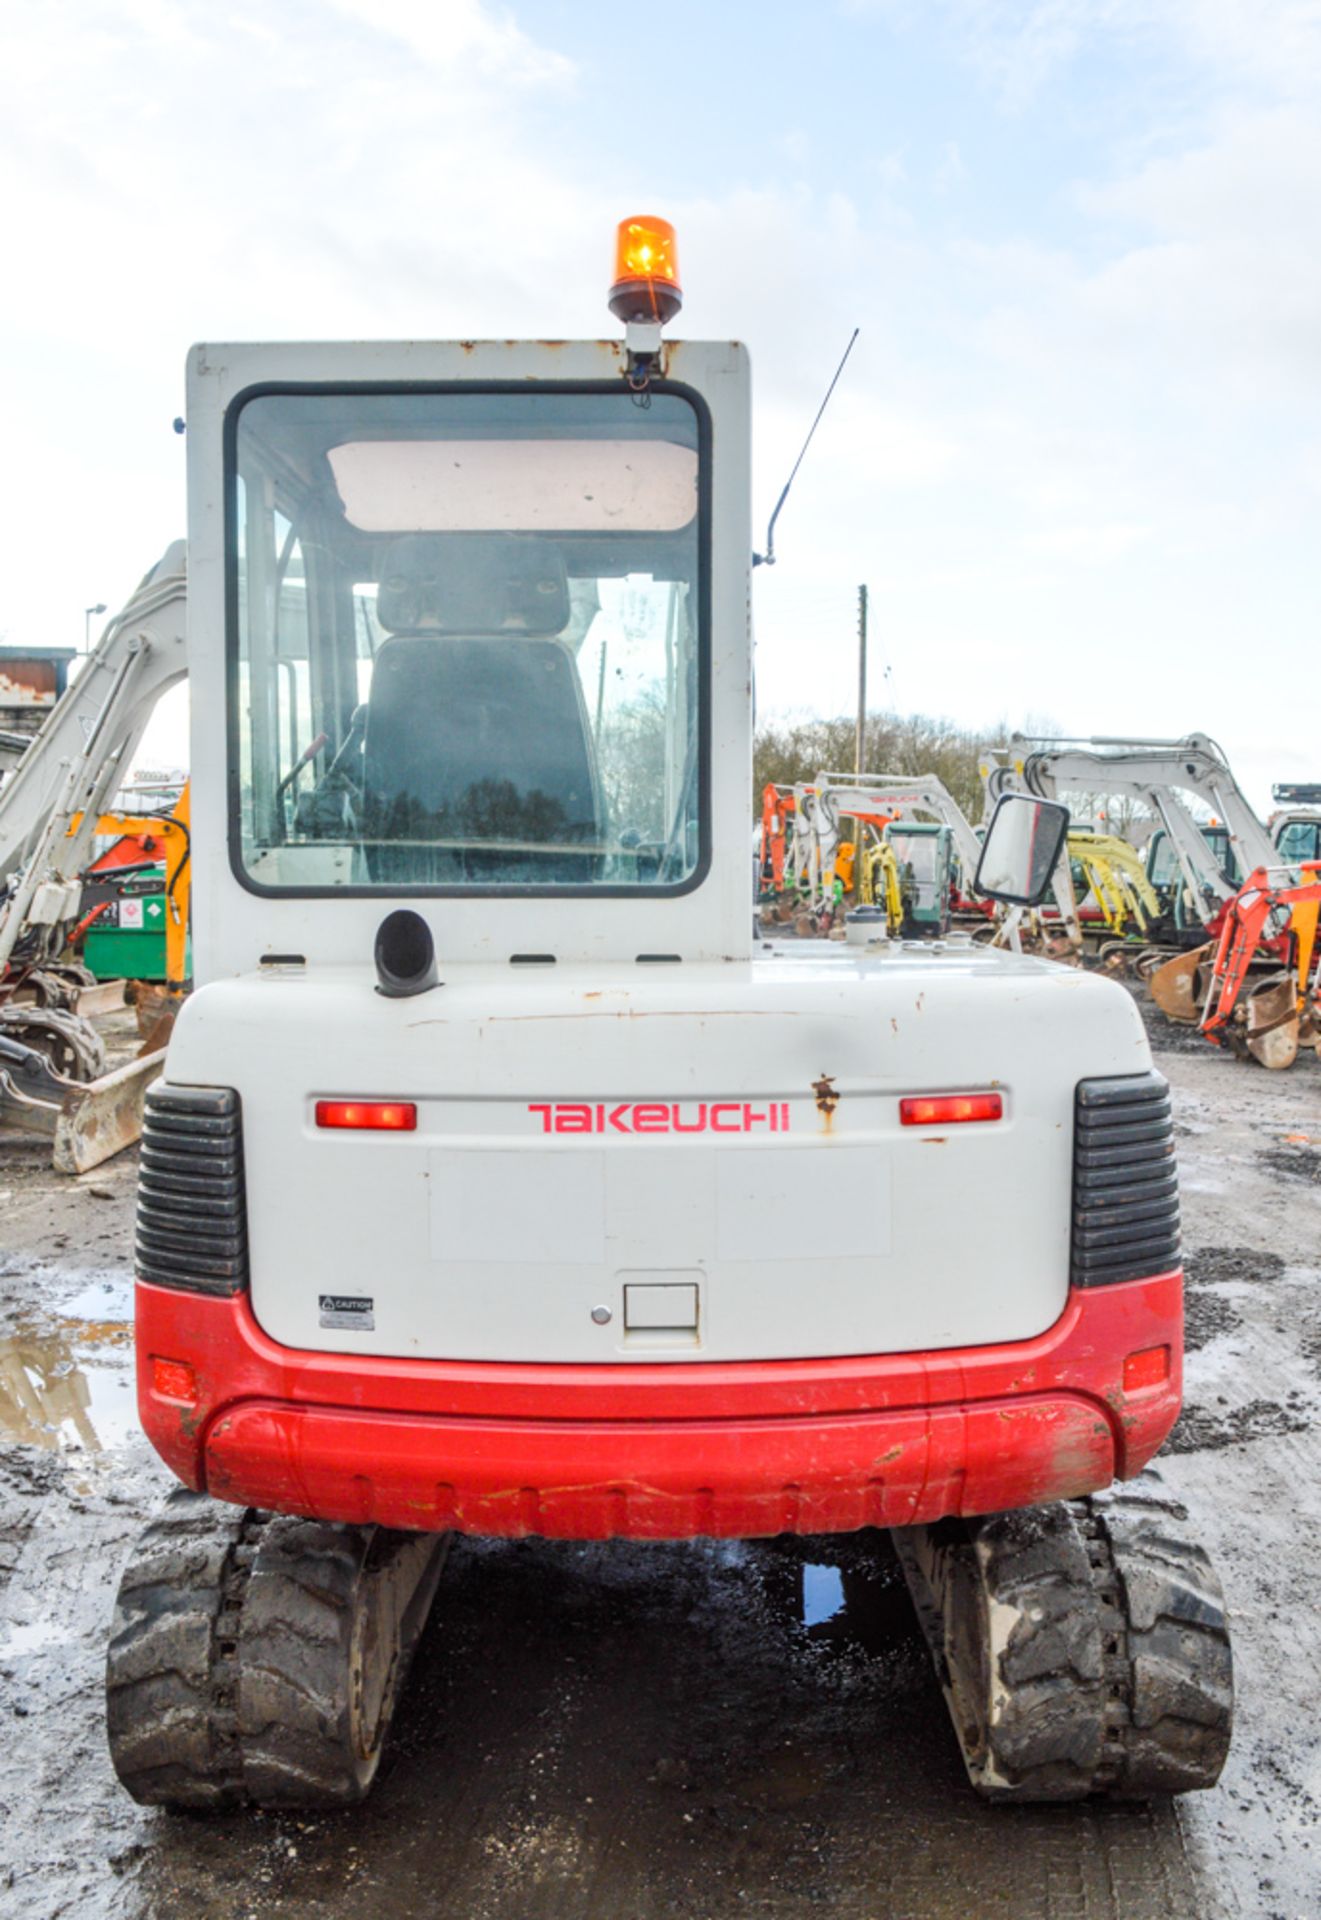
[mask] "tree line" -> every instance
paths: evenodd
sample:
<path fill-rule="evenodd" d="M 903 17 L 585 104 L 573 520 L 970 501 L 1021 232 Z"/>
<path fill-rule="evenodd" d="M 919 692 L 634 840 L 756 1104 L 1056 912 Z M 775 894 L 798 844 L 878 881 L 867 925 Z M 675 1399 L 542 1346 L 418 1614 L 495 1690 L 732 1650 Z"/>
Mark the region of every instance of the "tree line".
<path fill-rule="evenodd" d="M 1007 741 L 1014 730 L 1006 720 L 971 730 L 939 717 L 882 712 L 868 715 L 864 732 L 863 774 L 877 775 L 937 775 L 974 826 L 983 819 L 983 794 L 979 764 L 986 749 Z M 855 718 L 845 715 L 827 719 L 801 716 L 769 719 L 759 724 L 754 735 L 753 817 L 760 818 L 762 792 L 767 784 L 788 785 L 812 781 L 821 771 L 852 773 L 855 765 Z M 1127 796 L 1071 791 L 1060 796 L 1070 805 L 1076 823 L 1091 824 L 1143 846 L 1155 823 L 1144 806 Z M 1063 731 L 1056 721 L 1033 715 L 1018 723 L 1017 730 L 1031 736 L 1053 736 Z"/>
<path fill-rule="evenodd" d="M 864 728 L 863 774 L 912 776 L 933 774 L 940 778 L 972 823 L 982 818 L 982 787 L 978 768 L 981 749 L 1006 738 L 1009 730 L 1005 722 L 973 731 L 927 714 L 869 713 Z M 768 719 L 759 724 L 754 735 L 754 810 L 759 816 L 762 790 L 769 782 L 784 786 L 813 780 L 820 771 L 852 772 L 855 765 L 856 722 L 850 715 L 833 718 L 796 717 Z"/>

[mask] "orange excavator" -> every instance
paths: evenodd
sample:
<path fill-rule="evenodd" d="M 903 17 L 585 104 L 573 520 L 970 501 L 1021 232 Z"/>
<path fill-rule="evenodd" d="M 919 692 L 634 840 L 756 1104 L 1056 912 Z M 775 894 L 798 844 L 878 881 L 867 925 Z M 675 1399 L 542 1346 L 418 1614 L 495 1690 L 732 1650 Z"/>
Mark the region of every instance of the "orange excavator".
<path fill-rule="evenodd" d="M 1303 862 L 1301 869 L 1306 878 L 1300 882 L 1273 886 L 1271 876 L 1282 871 L 1258 866 L 1225 909 L 1199 1028 L 1211 1042 L 1246 1051 L 1245 1028 L 1234 1016 L 1243 984 L 1272 922 L 1287 910 L 1293 935 L 1295 987 L 1288 1004 L 1272 1021 L 1253 1030 L 1253 1055 L 1271 1067 L 1291 1065 L 1300 1043 L 1315 1044 L 1321 1036 L 1321 965 L 1316 964 L 1318 918 L 1321 914 L 1321 862 Z"/>

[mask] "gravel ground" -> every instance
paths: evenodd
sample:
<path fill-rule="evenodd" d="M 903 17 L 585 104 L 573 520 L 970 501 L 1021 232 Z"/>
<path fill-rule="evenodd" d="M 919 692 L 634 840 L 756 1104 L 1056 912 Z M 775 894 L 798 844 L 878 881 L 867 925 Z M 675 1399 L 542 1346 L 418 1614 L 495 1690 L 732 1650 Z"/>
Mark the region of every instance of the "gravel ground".
<path fill-rule="evenodd" d="M 1317 1247 L 1321 1200 L 1321 1071 L 1312 1055 L 1274 1077 L 1153 1029 L 1159 1064 L 1174 1082 L 1189 1255 L 1187 1406 L 1162 1466 L 1218 1562 L 1234 1614 L 1239 1710 L 1235 1746 L 1221 1787 L 1167 1807 L 987 1809 L 971 1797 L 887 1541 L 871 1534 L 803 1544 L 623 1546 L 458 1543 L 379 1783 L 366 1809 L 334 1818 L 181 1818 L 136 1809 L 112 1778 L 101 1725 L 101 1665 L 114 1588 L 134 1535 L 169 1482 L 136 1428 L 132 1390 L 129 1251 L 134 1172 L 131 1153 L 79 1182 L 56 1179 L 36 1146 L 0 1145 L 0 1726 L 0 1803 L 9 1833 L 0 1860 L 0 1914 L 25 1920 L 261 1916 L 462 1920 L 722 1920 L 728 1915 L 886 1920 L 997 1915 L 1078 1920 L 1321 1917 L 1321 1744 L 1312 1707 L 1321 1684 L 1321 1313 Z"/>

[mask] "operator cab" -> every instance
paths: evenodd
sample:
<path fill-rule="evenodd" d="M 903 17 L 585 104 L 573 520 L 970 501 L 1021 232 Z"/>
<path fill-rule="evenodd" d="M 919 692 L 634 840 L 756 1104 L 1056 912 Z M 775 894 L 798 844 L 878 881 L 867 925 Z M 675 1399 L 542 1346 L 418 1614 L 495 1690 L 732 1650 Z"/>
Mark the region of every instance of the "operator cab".
<path fill-rule="evenodd" d="M 276 897 L 298 891 L 645 889 L 690 883 L 700 856 L 699 410 L 686 395 L 657 392 L 643 409 L 621 380 L 613 391 L 256 391 L 233 409 L 233 532 L 238 631 L 234 755 L 238 874 L 249 886 Z"/>
<path fill-rule="evenodd" d="M 1308 816 L 1295 815 L 1273 824 L 1272 833 L 1282 864 L 1294 867 L 1321 861 L 1321 814 Z"/>

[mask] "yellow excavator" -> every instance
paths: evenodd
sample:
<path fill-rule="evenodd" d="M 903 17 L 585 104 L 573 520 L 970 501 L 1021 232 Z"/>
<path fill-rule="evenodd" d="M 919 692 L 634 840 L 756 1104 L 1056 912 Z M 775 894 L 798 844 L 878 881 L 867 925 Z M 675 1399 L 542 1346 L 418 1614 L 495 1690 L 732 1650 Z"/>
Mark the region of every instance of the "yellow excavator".
<path fill-rule="evenodd" d="M 1071 828 L 1067 838 L 1067 854 L 1073 868 L 1083 934 L 1095 933 L 1097 912 L 1108 937 L 1102 956 L 1111 942 L 1124 942 L 1135 933 L 1146 934 L 1150 922 L 1159 915 L 1160 905 L 1137 850 L 1122 838 L 1085 828 Z"/>

